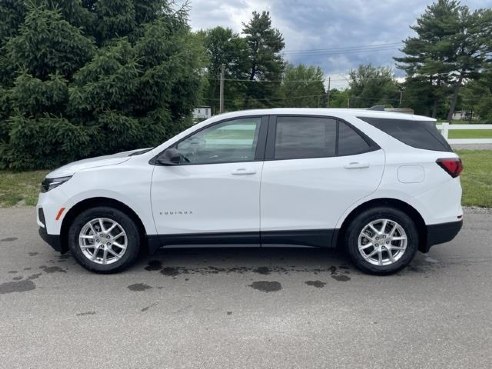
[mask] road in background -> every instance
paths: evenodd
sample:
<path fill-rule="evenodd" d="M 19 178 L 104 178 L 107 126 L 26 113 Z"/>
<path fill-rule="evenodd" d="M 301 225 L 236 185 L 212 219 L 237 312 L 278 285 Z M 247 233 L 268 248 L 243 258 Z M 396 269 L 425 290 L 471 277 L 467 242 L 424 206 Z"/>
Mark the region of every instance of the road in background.
<path fill-rule="evenodd" d="M 362 274 L 353 268 L 343 254 L 328 250 L 306 249 L 178 249 L 160 250 L 156 255 L 144 258 L 127 272 L 115 275 L 93 275 L 78 266 L 70 255 L 60 256 L 39 239 L 32 208 L 0 209 L 0 368 L 279 368 L 492 368 L 492 214 L 486 210 L 470 210 L 466 212 L 464 229 L 453 242 L 435 247 L 426 255 L 419 253 L 408 269 L 389 277 L 375 277 Z"/>

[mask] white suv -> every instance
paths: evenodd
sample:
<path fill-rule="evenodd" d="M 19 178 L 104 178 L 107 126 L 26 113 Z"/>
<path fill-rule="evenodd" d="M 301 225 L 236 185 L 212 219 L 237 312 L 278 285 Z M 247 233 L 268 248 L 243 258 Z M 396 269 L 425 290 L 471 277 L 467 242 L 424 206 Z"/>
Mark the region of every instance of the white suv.
<path fill-rule="evenodd" d="M 103 273 L 123 270 L 135 261 L 140 249 L 145 248 L 152 252 L 161 247 L 180 245 L 215 245 L 220 244 L 266 246 L 287 244 L 320 247 L 339 247 L 345 249 L 356 266 L 367 273 L 389 274 L 400 270 L 411 261 L 417 251 L 427 252 L 432 245 L 449 241 L 459 232 L 463 220 L 459 174 L 462 170 L 461 161 L 436 129 L 434 120 L 426 117 L 367 110 L 337 109 L 273 109 L 235 112 L 216 116 L 192 127 L 157 147 L 78 161 L 51 172 L 43 182 L 37 208 L 37 220 L 42 238 L 61 253 L 69 251 L 82 266 L 92 271 Z"/>

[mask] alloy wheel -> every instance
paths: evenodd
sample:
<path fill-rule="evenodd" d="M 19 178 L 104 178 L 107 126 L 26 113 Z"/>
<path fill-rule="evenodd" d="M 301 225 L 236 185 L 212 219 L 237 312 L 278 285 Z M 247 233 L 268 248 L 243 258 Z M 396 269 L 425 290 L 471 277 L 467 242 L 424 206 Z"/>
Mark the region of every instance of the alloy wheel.
<path fill-rule="evenodd" d="M 373 265 L 382 266 L 390 265 L 396 263 L 404 254 L 408 243 L 408 239 L 405 231 L 402 226 L 393 220 L 387 219 L 377 219 L 364 226 L 358 237 L 358 248 L 359 252 L 365 260 Z"/>
<path fill-rule="evenodd" d="M 84 256 L 92 262 L 105 265 L 114 263 L 121 259 L 125 253 L 128 245 L 128 238 L 126 232 L 122 226 L 114 220 L 107 218 L 95 218 L 86 223 L 82 228 L 79 234 L 79 246 Z"/>

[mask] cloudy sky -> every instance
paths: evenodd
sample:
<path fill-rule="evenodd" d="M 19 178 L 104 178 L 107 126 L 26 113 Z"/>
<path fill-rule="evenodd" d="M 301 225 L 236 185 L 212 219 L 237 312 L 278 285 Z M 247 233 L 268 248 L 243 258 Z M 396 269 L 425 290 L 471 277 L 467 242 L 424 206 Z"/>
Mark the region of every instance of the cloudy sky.
<path fill-rule="evenodd" d="M 394 67 L 392 57 L 398 55 L 402 40 L 412 34 L 409 26 L 415 23 L 416 18 L 423 13 L 427 5 L 431 4 L 433 0 L 217 0 L 191 0 L 190 22 L 194 30 L 211 28 L 217 26 L 229 27 L 240 34 L 243 22 L 249 21 L 253 10 L 261 11 L 266 10 L 270 12 L 273 25 L 283 34 L 286 45 L 284 55 L 285 59 L 292 63 L 302 63 L 321 66 L 325 73 L 332 77 L 332 87 L 344 87 L 346 83 L 346 76 L 349 70 L 363 64 L 383 65 Z M 492 0 L 462 0 L 462 4 L 467 5 L 472 9 L 488 7 L 492 7 Z M 401 75 L 401 71 L 395 70 L 397 75 Z"/>

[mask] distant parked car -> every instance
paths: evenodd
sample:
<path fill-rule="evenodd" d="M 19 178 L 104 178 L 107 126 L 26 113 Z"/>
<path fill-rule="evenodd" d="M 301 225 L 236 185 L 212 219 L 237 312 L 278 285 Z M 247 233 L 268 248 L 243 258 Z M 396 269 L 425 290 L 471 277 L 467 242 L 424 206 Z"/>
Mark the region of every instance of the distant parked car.
<path fill-rule="evenodd" d="M 376 274 L 394 273 L 409 264 L 417 251 L 427 252 L 432 245 L 451 241 L 462 227 L 461 189 L 459 176 L 462 169 L 461 161 L 436 129 L 434 119 L 397 113 L 344 109 L 274 109 L 243 111 L 216 116 L 194 126 L 155 148 L 128 152 L 75 162 L 51 172 L 43 182 L 37 208 L 41 237 L 60 252 L 70 251 L 80 265 L 92 271 L 103 273 L 120 271 L 132 265 L 143 246 L 151 251 L 171 245 L 199 245 L 222 244 L 247 245 L 282 245 L 289 244 L 319 247 L 339 247 L 345 249 L 355 265 L 365 272 Z"/>

